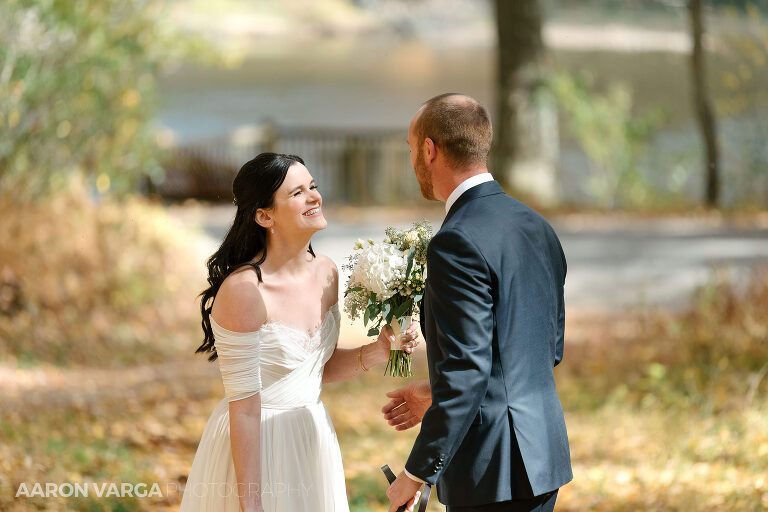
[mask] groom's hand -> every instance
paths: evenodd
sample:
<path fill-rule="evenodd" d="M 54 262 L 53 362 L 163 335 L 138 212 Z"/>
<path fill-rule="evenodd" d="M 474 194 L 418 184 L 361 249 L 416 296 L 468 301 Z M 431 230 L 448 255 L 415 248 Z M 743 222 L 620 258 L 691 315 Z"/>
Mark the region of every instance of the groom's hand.
<path fill-rule="evenodd" d="M 386 493 L 390 501 L 389 512 L 396 512 L 401 505 L 406 505 L 406 512 L 412 512 L 419 500 L 421 494 L 420 489 L 422 484 L 406 476 L 404 472 L 401 472 L 390 486 Z"/>
<path fill-rule="evenodd" d="M 432 403 L 430 386 L 428 380 L 414 382 L 406 386 L 387 393 L 386 395 L 391 398 L 390 402 L 381 409 L 385 419 L 399 431 L 408 429 L 420 423 L 425 413 Z"/>

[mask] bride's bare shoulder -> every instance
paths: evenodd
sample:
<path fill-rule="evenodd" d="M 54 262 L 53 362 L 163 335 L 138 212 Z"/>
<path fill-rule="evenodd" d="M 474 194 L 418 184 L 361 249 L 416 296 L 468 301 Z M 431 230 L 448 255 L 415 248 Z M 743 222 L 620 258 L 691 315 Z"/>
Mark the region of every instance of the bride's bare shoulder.
<path fill-rule="evenodd" d="M 339 275 L 338 268 L 334 261 L 328 256 L 323 254 L 317 253 L 316 256 L 316 262 L 319 266 L 319 274 L 323 277 L 327 279 L 331 279 L 337 281 Z"/>
<path fill-rule="evenodd" d="M 335 302 L 334 297 L 338 297 L 339 283 L 339 272 L 336 264 L 329 256 L 317 253 L 315 262 L 318 266 L 318 270 L 317 274 L 323 291 L 324 300 Z"/>
<path fill-rule="evenodd" d="M 263 299 L 257 274 L 252 267 L 246 267 L 235 271 L 225 278 L 215 297 L 212 311 L 212 315 L 217 323 L 222 327 L 229 330 L 239 332 L 250 332 L 258 330 L 267 320 L 267 314 L 266 305 Z"/>

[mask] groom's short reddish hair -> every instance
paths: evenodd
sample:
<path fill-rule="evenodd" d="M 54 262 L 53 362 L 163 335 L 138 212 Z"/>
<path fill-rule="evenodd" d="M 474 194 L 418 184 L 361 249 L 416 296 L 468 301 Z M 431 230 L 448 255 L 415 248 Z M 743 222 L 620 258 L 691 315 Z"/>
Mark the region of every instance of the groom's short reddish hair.
<path fill-rule="evenodd" d="M 492 138 L 492 126 L 488 111 L 478 102 L 470 97 L 455 93 L 445 93 L 426 101 L 414 125 L 414 132 L 420 140 L 430 138 L 444 152 L 451 164 L 458 166 L 477 163 L 487 164 Z"/>

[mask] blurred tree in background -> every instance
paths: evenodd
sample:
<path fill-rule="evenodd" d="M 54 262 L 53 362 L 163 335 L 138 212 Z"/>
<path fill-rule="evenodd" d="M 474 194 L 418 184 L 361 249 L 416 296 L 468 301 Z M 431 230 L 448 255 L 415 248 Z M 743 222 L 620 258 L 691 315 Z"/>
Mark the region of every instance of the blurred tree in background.
<path fill-rule="evenodd" d="M 156 179 L 163 172 L 155 159 L 153 135 L 150 126 L 155 104 L 155 77 L 160 63 L 179 47 L 157 21 L 160 6 L 150 0 L 129 0 L 117 2 L 110 0 L 4 0 L 0 5 L 0 155 L 0 194 L 25 200 L 64 186 L 71 175 L 83 174 L 100 192 L 129 190 L 143 174 Z"/>
<path fill-rule="evenodd" d="M 494 0 L 498 43 L 497 62 L 497 80 L 496 131 L 494 138 L 494 168 L 500 174 L 497 178 L 507 183 L 509 173 L 520 152 L 519 137 L 524 125 L 520 117 L 535 88 L 539 85 L 540 73 L 536 66 L 544 50 L 541 31 L 542 15 L 539 0 L 526 0 L 518 2 L 508 2 L 504 0 Z"/>
<path fill-rule="evenodd" d="M 709 95 L 706 71 L 706 59 L 703 40 L 705 32 L 705 24 L 702 9 L 702 0 L 689 0 L 688 5 L 690 21 L 692 42 L 691 65 L 691 81 L 695 111 L 704 145 L 705 153 L 704 161 L 705 165 L 704 170 L 706 187 L 705 192 L 705 204 L 711 208 L 717 207 L 720 195 L 720 176 L 719 151 L 716 122 Z"/>
<path fill-rule="evenodd" d="M 726 57 L 728 65 L 717 77 L 720 87 L 714 102 L 715 112 L 722 120 L 739 119 L 744 126 L 736 139 L 724 146 L 725 152 L 737 155 L 740 166 L 746 171 L 740 176 L 723 176 L 729 181 L 740 179 L 744 181 L 743 188 L 753 191 L 751 200 L 759 204 L 768 190 L 768 150 L 765 143 L 768 138 L 768 118 L 765 114 L 768 104 L 768 93 L 764 85 L 768 77 L 768 23 L 757 5 L 747 5 L 746 20 L 742 20 L 741 29 L 718 33 L 714 41 L 717 51 Z M 729 20 L 743 19 L 743 14 L 736 10 L 727 10 Z"/>
<path fill-rule="evenodd" d="M 547 100 L 543 65 L 544 45 L 542 35 L 543 14 L 540 0 L 524 0 L 512 2 L 501 0 L 494 0 L 497 35 L 497 51 L 495 128 L 491 167 L 498 180 L 522 193 L 543 202 L 554 201 L 555 188 L 553 180 L 557 146 L 556 114 Z"/>

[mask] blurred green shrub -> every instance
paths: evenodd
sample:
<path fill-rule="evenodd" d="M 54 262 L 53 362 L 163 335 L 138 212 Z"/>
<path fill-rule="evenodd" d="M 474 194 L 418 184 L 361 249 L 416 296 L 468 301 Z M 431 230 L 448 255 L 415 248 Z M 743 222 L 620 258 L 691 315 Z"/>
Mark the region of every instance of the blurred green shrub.
<path fill-rule="evenodd" d="M 162 177 L 162 170 L 155 158 L 155 140 L 150 125 L 156 101 L 155 77 L 160 65 L 190 52 L 197 43 L 174 34 L 163 22 L 162 4 L 151 0 L 4 0 L 0 5 L 0 193 L 18 199 L 29 200 L 47 192 L 65 187 L 69 176 L 82 173 L 99 192 L 130 190 L 143 175 L 157 180 Z"/>
<path fill-rule="evenodd" d="M 664 114 L 660 109 L 654 109 L 641 113 L 634 113 L 632 93 L 626 86 L 612 83 L 604 93 L 595 92 L 592 78 L 585 74 L 558 73 L 549 78 L 549 86 L 565 116 L 569 133 L 585 152 L 593 164 L 590 174 L 584 189 L 602 208 L 614 208 L 618 206 L 643 206 L 652 196 L 650 183 L 640 170 L 640 159 L 648 147 L 651 139 L 664 122 Z"/>
<path fill-rule="evenodd" d="M 756 268 L 746 288 L 732 286 L 727 275 L 714 274 L 709 283 L 696 292 L 691 310 L 681 314 L 655 313 L 644 317 L 630 334 L 620 337 L 613 336 L 609 344 L 606 339 L 597 339 L 566 354 L 571 363 L 558 368 L 558 377 L 564 385 L 560 387 L 564 402 L 583 408 L 599 407 L 613 400 L 619 404 L 666 409 L 691 409 L 710 414 L 764 404 L 768 386 L 768 297 L 768 270 Z"/>

